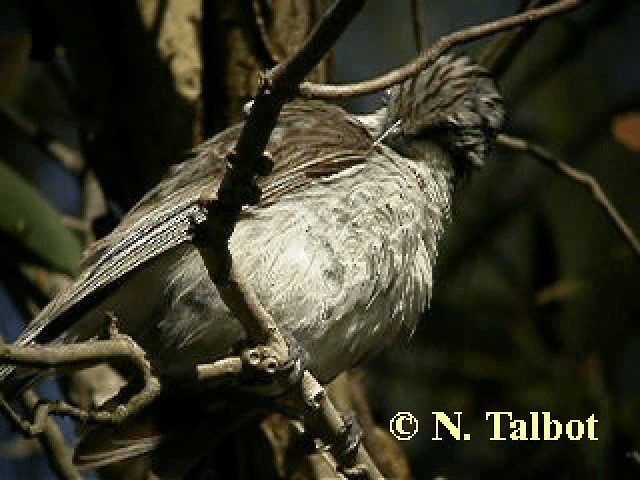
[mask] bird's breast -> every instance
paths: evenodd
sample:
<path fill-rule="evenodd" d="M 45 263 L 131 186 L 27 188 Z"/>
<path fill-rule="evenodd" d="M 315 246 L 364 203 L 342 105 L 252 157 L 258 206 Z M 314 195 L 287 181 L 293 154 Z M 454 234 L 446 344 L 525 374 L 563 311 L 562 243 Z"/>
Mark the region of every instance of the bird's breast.
<path fill-rule="evenodd" d="M 437 255 L 437 242 L 449 213 L 451 176 L 449 171 L 410 161 L 383 147 L 367 163 L 354 167 L 283 196 L 276 202 L 250 211 L 237 225 L 230 242 L 232 255 L 265 306 L 282 328 L 293 334 L 310 353 L 312 372 L 325 382 L 385 345 L 403 329 L 412 331 L 430 296 L 434 263 Z M 163 261 L 171 266 L 161 268 L 165 292 L 162 303 L 152 312 L 153 320 L 137 322 L 141 325 L 156 324 L 154 329 L 147 328 L 138 337 L 159 366 L 211 361 L 228 353 L 233 344 L 243 337 L 243 330 L 220 299 L 194 246 L 187 244 L 166 253 Z"/>
<path fill-rule="evenodd" d="M 432 286 L 432 274 L 437 252 L 437 242 L 449 213 L 450 197 L 450 172 L 409 161 L 382 149 L 387 155 L 375 155 L 368 163 L 355 167 L 284 197 L 276 203 L 251 212 L 250 216 L 238 224 L 230 244 L 232 253 L 270 313 L 310 351 L 313 367 L 321 378 L 327 379 L 356 363 L 366 355 L 379 349 L 404 328 L 412 331 L 429 298 Z"/>

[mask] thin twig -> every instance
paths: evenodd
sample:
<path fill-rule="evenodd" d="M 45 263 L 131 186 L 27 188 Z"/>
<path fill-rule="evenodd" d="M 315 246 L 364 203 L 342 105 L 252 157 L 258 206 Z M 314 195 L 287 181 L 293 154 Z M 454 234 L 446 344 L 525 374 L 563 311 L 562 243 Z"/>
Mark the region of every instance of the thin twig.
<path fill-rule="evenodd" d="M 52 418 L 47 418 L 41 433 L 38 438 L 47 457 L 49 464 L 54 471 L 61 479 L 68 480 L 81 480 L 83 477 L 73 463 L 72 456 L 72 450 L 65 443 L 64 437 L 57 423 Z M 39 397 L 31 390 L 29 389 L 22 393 L 22 401 L 28 411 L 34 413 L 39 403 Z"/>
<path fill-rule="evenodd" d="M 598 204 L 633 251 L 640 257 L 640 242 L 631 229 L 610 201 L 596 180 L 591 176 L 579 170 L 572 167 L 567 163 L 556 158 L 541 146 L 523 139 L 504 134 L 500 134 L 497 139 L 497 143 L 508 148 L 531 154 L 537 158 L 545 165 L 560 173 L 585 188 L 589 191 L 594 201 Z"/>
<path fill-rule="evenodd" d="M 53 402 L 43 403 L 38 406 L 31 428 L 32 435 L 39 435 L 44 427 L 44 422 L 50 414 L 66 415 L 82 421 L 89 421 L 101 423 L 119 423 L 140 411 L 158 397 L 160 390 L 159 380 L 152 374 L 150 365 L 143 349 L 129 337 L 111 330 L 111 339 L 60 345 L 1 345 L 0 350 L 0 363 L 41 369 L 54 368 L 81 368 L 116 361 L 128 361 L 139 376 L 140 391 L 134 394 L 123 404 L 118 405 L 113 411 L 101 410 L 91 411 L 82 409 L 63 402 Z"/>
<path fill-rule="evenodd" d="M 57 423 L 53 419 L 47 418 L 41 429 L 36 435 L 54 472 L 62 479 L 67 480 L 81 480 L 82 477 L 73 464 L 71 451 L 65 444 L 64 438 Z M 34 433 L 31 429 L 31 423 L 23 419 L 0 394 L 0 410 L 10 422 L 15 430 L 20 432 L 28 438 L 34 437 Z M 37 395 L 30 389 L 27 389 L 21 395 L 22 402 L 27 412 L 34 415 L 39 402 Z"/>
<path fill-rule="evenodd" d="M 424 31 L 422 8 L 422 0 L 411 0 L 411 14 L 413 27 L 414 39 L 417 52 L 422 52 L 426 47 L 426 43 Z"/>
<path fill-rule="evenodd" d="M 58 162 L 72 172 L 78 173 L 83 170 L 85 163 L 84 159 L 80 151 L 74 148 L 68 146 L 56 139 L 54 135 L 30 119 L 19 110 L 9 105 L 2 105 L 0 108 L 0 114 L 10 121 L 14 126 L 20 130 L 45 154 Z"/>
<path fill-rule="evenodd" d="M 208 381 L 232 375 L 236 376 L 241 374 L 243 366 L 243 362 L 241 357 L 234 356 L 221 359 L 213 363 L 201 364 L 196 367 L 197 379 L 200 381 Z"/>
<path fill-rule="evenodd" d="M 262 9 L 263 6 L 259 0 L 247 0 L 251 5 L 251 18 L 253 22 L 257 44 L 257 49 L 256 56 L 262 60 L 262 64 L 264 68 L 272 68 L 282 60 L 268 33 L 264 13 Z"/>
<path fill-rule="evenodd" d="M 571 11 L 587 3 L 590 0 L 561 0 L 551 5 L 531 10 L 515 15 L 479 25 L 466 28 L 440 38 L 434 45 L 407 64 L 377 77 L 360 82 L 340 85 L 322 85 L 304 81 L 299 88 L 299 92 L 303 97 L 330 100 L 335 100 L 366 95 L 378 92 L 400 83 L 416 75 L 441 55 L 454 47 L 506 30 L 542 20 L 546 18 Z"/>
<path fill-rule="evenodd" d="M 70 229 L 82 234 L 88 235 L 91 231 L 91 225 L 84 219 L 67 215 L 61 215 L 61 223 Z"/>
<path fill-rule="evenodd" d="M 251 166 L 263 153 L 282 107 L 293 95 L 297 86 L 324 56 L 360 10 L 364 4 L 364 0 L 342 0 L 335 3 L 295 55 L 277 66 L 265 76 L 262 89 L 256 97 L 249 116 L 246 121 L 239 138 L 235 150 L 242 163 Z"/>

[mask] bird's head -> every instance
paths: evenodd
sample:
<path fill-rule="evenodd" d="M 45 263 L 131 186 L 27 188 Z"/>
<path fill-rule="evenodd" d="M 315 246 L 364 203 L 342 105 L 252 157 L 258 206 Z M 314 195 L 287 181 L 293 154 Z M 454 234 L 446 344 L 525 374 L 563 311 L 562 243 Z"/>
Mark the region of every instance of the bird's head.
<path fill-rule="evenodd" d="M 502 99 L 490 74 L 467 57 L 443 55 L 417 76 L 390 90 L 383 123 L 383 131 L 387 132 L 384 142 L 408 157 L 419 159 L 425 142 L 437 142 L 451 154 L 456 175 L 462 176 L 474 168 L 481 167 L 492 143 L 504 120 L 504 112 Z"/>

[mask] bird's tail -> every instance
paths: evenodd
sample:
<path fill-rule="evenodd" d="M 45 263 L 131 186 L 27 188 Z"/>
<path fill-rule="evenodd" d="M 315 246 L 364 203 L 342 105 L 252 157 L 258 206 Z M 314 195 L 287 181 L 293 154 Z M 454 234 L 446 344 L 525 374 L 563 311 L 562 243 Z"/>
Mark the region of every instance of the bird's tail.
<path fill-rule="evenodd" d="M 248 407 L 244 401 L 222 401 L 214 406 L 209 405 L 203 409 L 202 398 L 177 398 L 170 397 L 157 400 L 140 413 L 118 425 L 96 425 L 89 428 L 82 436 L 81 440 L 74 453 L 74 462 L 80 469 L 121 469 L 129 465 L 137 465 L 139 468 L 153 464 L 154 473 L 162 478 L 182 478 L 205 455 L 219 442 L 242 424 L 257 416 L 257 411 Z"/>

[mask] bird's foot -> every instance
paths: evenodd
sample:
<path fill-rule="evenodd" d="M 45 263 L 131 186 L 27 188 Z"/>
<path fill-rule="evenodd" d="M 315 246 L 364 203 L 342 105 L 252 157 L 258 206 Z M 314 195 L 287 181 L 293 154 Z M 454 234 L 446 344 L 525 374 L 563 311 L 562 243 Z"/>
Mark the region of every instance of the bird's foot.
<path fill-rule="evenodd" d="M 363 430 L 357 418 L 355 411 L 350 410 L 342 414 L 344 425 L 343 429 L 337 434 L 337 438 L 332 442 L 331 449 L 334 456 L 340 463 L 350 463 L 343 461 L 346 459 L 355 455 L 356 452 L 364 434 Z"/>
<path fill-rule="evenodd" d="M 243 373 L 242 384 L 244 389 L 268 396 L 279 396 L 285 393 L 300 382 L 304 371 L 309 362 L 310 355 L 303 345 L 292 335 L 287 332 L 282 332 L 272 338 L 264 344 L 243 350 L 241 356 L 243 363 Z"/>

